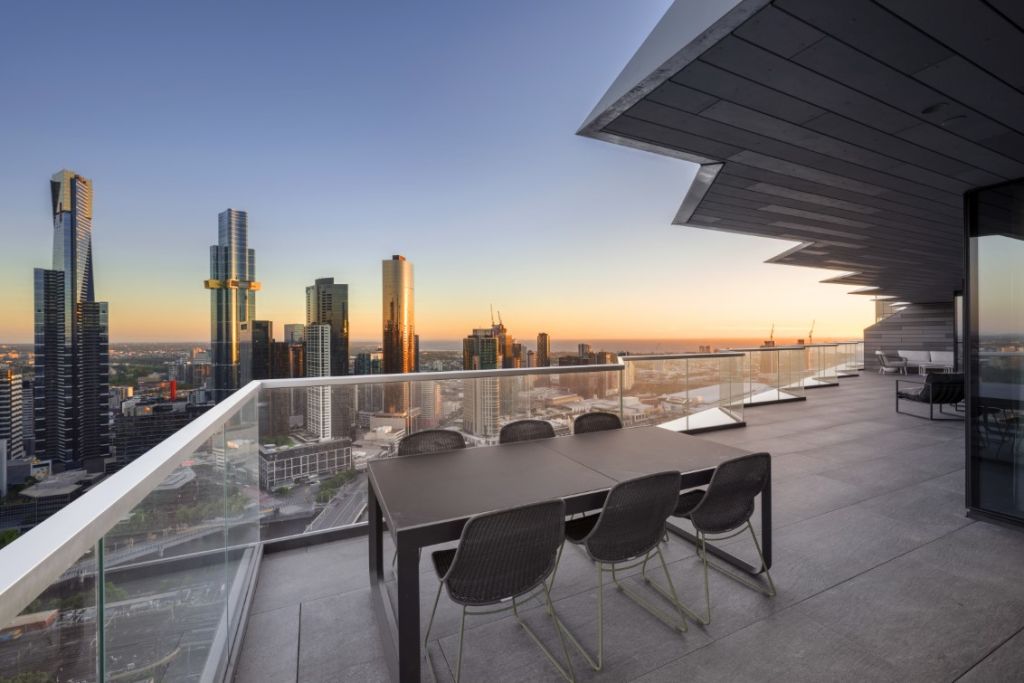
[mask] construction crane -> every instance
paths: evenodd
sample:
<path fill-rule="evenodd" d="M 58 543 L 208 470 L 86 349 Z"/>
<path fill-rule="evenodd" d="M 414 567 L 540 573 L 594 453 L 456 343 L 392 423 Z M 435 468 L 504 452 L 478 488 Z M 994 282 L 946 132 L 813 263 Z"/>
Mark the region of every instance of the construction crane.
<path fill-rule="evenodd" d="M 812 324 L 810 330 L 808 334 L 808 344 L 813 344 L 813 334 L 816 321 L 817 320 L 812 320 Z"/>
<path fill-rule="evenodd" d="M 769 340 L 773 342 L 774 340 L 774 322 L 772 322 L 770 331 Z"/>

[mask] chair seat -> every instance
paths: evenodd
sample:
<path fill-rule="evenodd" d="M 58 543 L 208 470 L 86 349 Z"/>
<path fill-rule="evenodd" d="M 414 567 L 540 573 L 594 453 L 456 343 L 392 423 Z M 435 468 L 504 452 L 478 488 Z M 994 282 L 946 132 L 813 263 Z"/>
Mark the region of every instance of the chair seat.
<path fill-rule="evenodd" d="M 449 549 L 439 550 L 432 553 L 432 560 L 434 567 L 439 579 L 444 577 L 448 573 L 456 554 L 456 547 Z"/>
<path fill-rule="evenodd" d="M 673 516 L 682 517 L 687 517 L 690 513 L 704 497 L 705 493 L 705 489 L 698 489 L 689 491 L 680 495 Z"/>
<path fill-rule="evenodd" d="M 897 396 L 902 399 L 923 402 L 927 402 L 927 395 L 924 388 L 913 390 L 902 390 L 897 392 Z"/>
<path fill-rule="evenodd" d="M 596 525 L 599 515 L 594 514 L 592 515 L 580 517 L 567 521 L 565 527 L 566 539 L 573 543 L 581 543 Z"/>

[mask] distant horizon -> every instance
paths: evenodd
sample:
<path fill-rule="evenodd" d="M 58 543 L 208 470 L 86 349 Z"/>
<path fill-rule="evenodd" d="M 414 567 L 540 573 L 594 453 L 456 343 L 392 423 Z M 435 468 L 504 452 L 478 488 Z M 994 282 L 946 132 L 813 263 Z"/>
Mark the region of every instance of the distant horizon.
<path fill-rule="evenodd" d="M 650 346 L 643 350 L 670 352 L 679 351 L 679 345 L 693 346 L 708 345 L 722 347 L 723 343 L 732 346 L 761 345 L 767 336 L 711 336 L 668 338 L 642 338 L 558 337 L 551 335 L 552 351 L 573 352 L 581 342 L 590 344 L 594 351 L 634 350 L 639 345 Z M 110 347 L 132 345 L 146 346 L 175 345 L 181 346 L 192 345 L 209 347 L 209 340 L 194 339 L 190 340 L 126 340 L 110 342 Z M 461 349 L 462 338 L 420 339 L 420 351 L 457 351 Z M 860 339 L 862 335 L 817 337 L 818 342 L 827 343 Z M 370 339 L 349 339 L 350 346 L 379 346 L 381 341 Z M 793 343 L 800 339 L 807 340 L 807 336 L 777 335 L 775 341 L 780 344 Z M 536 347 L 536 336 L 519 337 L 512 333 L 514 339 L 532 349 Z M 0 346 L 32 346 L 33 342 L 27 341 L 18 342 L 0 341 Z"/>

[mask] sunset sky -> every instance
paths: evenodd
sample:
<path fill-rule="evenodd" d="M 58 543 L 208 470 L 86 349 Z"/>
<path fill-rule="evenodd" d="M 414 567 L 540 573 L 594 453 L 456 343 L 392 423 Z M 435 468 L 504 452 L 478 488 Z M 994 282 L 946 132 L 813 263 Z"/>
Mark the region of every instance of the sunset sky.
<path fill-rule="evenodd" d="M 209 339 L 208 247 L 216 241 L 217 213 L 229 207 L 249 211 L 250 244 L 256 251 L 257 317 L 280 324 L 303 321 L 304 286 L 325 275 L 350 285 L 351 337 L 366 341 L 380 336 L 381 260 L 401 252 L 416 266 L 416 329 L 424 339 L 454 339 L 487 322 L 492 303 L 514 335 L 530 340 L 540 329 L 562 338 L 763 337 L 774 321 L 777 337 L 802 337 L 816 319 L 815 337 L 857 337 L 873 319 L 872 303 L 842 287 L 817 283 L 832 273 L 762 263 L 793 244 L 670 225 L 696 168 L 684 162 L 579 137 L 574 132 L 668 6 L 668 0 L 534 2 L 275 3 L 209 6 L 205 3 L 8 4 L 0 31 L 0 88 L 4 103 L 0 142 L 0 342 L 32 340 L 32 268 L 50 265 L 49 176 L 70 167 L 94 181 L 94 256 L 98 299 L 109 301 L 112 342 Z"/>

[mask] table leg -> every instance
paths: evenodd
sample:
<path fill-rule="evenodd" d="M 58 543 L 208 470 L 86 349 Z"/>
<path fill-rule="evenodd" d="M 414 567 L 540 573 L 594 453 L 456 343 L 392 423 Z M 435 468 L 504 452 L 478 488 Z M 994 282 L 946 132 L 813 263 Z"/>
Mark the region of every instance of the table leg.
<path fill-rule="evenodd" d="M 397 580 L 398 597 L 397 604 L 399 675 L 402 682 L 411 681 L 420 681 L 421 652 L 420 648 L 419 547 L 400 534 L 398 535 Z"/>
<path fill-rule="evenodd" d="M 373 485 L 368 476 L 367 481 L 368 491 L 367 500 L 369 556 L 369 569 L 372 584 L 383 579 L 383 519 L 382 512 L 377 500 Z"/>

